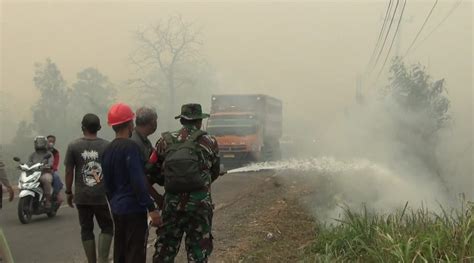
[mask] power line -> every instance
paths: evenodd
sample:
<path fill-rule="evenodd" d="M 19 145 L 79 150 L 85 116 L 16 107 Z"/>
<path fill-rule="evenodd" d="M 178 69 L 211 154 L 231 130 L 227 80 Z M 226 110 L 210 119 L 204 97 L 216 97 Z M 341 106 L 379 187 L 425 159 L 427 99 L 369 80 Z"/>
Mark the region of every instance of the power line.
<path fill-rule="evenodd" d="M 425 19 L 423 24 L 422 25 L 420 29 L 416 35 L 414 39 L 407 50 L 404 56 L 405 57 L 410 51 L 411 50 L 418 39 L 418 38 L 426 25 L 433 12 L 433 11 L 437 5 L 438 1 L 439 0 L 436 0 L 433 5 L 430 11 Z"/>
<path fill-rule="evenodd" d="M 393 13 L 388 29 L 383 42 L 382 47 L 381 47 L 376 59 L 375 63 L 373 64 L 372 69 L 376 66 L 379 60 L 382 53 L 387 40 L 390 33 L 390 30 L 392 26 L 396 13 L 398 8 L 399 2 L 401 0 L 397 0 L 397 1 L 394 12 Z"/>
<path fill-rule="evenodd" d="M 405 0 L 402 8 L 397 26 L 396 30 L 393 37 L 392 41 L 387 54 L 385 58 L 384 62 L 376 78 L 376 82 L 377 82 L 387 62 L 389 57 L 394 43 L 401 24 L 404 12 L 406 6 L 407 0 Z"/>
<path fill-rule="evenodd" d="M 370 58 L 368 66 L 370 66 L 372 63 L 374 59 L 381 41 L 383 33 L 385 30 L 386 25 L 389 19 L 389 14 L 392 8 L 392 6 L 393 0 L 390 0 L 385 13 L 384 20 L 383 24 L 379 33 L 378 38 L 374 47 L 374 49 Z"/>
<path fill-rule="evenodd" d="M 455 3 L 453 7 L 443 19 L 441 22 L 436 25 L 424 39 L 420 41 L 418 47 L 414 49 L 413 51 L 417 50 L 417 48 L 423 43 L 439 28 L 450 16 L 460 5 L 462 2 L 462 0 L 460 0 L 456 3 Z M 405 53 L 405 56 L 408 55 L 408 51 L 406 55 Z"/>

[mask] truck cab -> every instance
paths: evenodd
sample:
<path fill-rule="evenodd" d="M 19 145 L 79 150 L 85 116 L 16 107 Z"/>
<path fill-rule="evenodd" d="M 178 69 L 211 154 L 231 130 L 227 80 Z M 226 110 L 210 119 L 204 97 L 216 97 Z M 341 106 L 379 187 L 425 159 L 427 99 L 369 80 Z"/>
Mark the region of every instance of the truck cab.
<path fill-rule="evenodd" d="M 281 117 L 282 109 L 280 101 L 265 95 L 214 95 L 212 98 L 211 115 L 207 124 L 207 132 L 216 137 L 218 143 L 221 156 L 221 161 L 224 165 L 233 167 L 240 166 L 246 163 L 272 160 L 278 159 L 280 155 L 279 142 L 281 135 Z"/>

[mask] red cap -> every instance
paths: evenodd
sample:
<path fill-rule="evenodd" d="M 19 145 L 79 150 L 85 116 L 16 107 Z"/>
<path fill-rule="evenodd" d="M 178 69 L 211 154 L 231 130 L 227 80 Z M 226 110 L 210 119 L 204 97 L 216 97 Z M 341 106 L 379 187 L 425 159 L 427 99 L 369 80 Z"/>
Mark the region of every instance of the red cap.
<path fill-rule="evenodd" d="M 112 105 L 108 113 L 108 124 L 109 126 L 113 126 L 117 125 L 133 120 L 135 115 L 132 110 L 127 104 L 123 103 L 117 103 L 113 105 Z"/>

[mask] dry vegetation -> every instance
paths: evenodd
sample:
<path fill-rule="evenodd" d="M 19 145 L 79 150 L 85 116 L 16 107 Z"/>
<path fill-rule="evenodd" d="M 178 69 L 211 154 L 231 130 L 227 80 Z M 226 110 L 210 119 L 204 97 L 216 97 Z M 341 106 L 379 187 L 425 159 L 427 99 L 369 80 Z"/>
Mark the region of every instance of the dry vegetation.
<path fill-rule="evenodd" d="M 220 216 L 226 217 L 229 223 L 218 228 L 219 239 L 214 257 L 217 262 L 474 262 L 474 225 L 473 204 L 464 201 L 461 209 L 436 213 L 425 208 L 411 209 L 408 205 L 401 209 L 390 214 L 379 214 L 364 208 L 359 211 L 345 209 L 342 219 L 332 224 L 318 222 L 307 210 L 308 205 L 304 200 L 312 191 L 310 186 L 299 181 L 283 181 L 275 177 L 269 177 L 264 184 L 257 186 L 260 191 L 255 191 L 239 200 L 238 210 L 226 208 Z"/>

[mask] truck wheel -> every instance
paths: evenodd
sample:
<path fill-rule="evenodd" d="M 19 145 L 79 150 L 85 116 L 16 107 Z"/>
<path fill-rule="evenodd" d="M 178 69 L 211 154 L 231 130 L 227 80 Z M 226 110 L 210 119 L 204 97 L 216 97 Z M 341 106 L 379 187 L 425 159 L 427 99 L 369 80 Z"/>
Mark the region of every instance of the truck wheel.
<path fill-rule="evenodd" d="M 20 199 L 18 205 L 18 215 L 19 219 L 22 224 L 27 224 L 31 221 L 32 215 L 32 210 L 31 212 L 32 206 L 32 202 L 33 200 L 31 196 L 25 196 Z"/>

